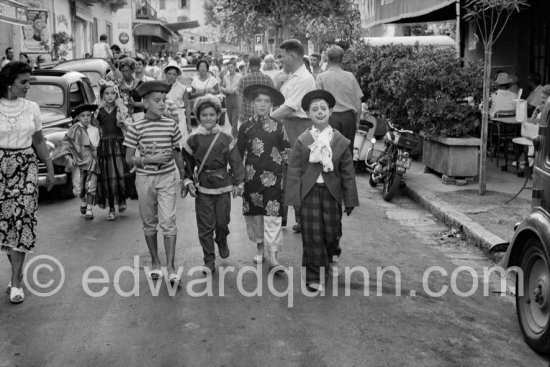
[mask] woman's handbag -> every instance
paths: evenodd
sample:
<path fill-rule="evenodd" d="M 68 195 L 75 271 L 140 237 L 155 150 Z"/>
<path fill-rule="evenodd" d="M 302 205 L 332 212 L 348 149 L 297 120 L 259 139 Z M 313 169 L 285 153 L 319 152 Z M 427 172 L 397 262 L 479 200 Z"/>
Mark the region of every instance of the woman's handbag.
<path fill-rule="evenodd" d="M 214 146 L 217 140 L 221 133 L 222 132 L 218 132 L 215 136 L 206 153 L 204 157 L 198 170 L 193 173 L 193 182 L 196 188 L 198 186 L 199 182 L 199 176 L 203 169 L 206 161 Z"/>

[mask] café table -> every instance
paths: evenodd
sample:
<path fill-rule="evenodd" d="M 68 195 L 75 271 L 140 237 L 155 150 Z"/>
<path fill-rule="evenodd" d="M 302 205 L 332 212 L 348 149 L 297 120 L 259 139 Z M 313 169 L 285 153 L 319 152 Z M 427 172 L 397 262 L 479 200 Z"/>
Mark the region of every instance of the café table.
<path fill-rule="evenodd" d="M 494 124 L 494 125 L 497 130 L 497 140 L 496 147 L 492 145 L 491 149 L 494 157 L 496 154 L 496 165 L 499 166 L 499 160 L 498 151 L 502 145 L 504 148 L 504 155 L 505 165 L 501 167 L 503 171 L 507 171 L 508 163 L 508 145 L 511 140 L 509 137 L 511 134 L 514 137 L 518 136 L 518 132 L 521 127 L 521 122 L 516 120 L 516 116 L 512 116 L 508 117 L 492 117 L 489 122 Z"/>

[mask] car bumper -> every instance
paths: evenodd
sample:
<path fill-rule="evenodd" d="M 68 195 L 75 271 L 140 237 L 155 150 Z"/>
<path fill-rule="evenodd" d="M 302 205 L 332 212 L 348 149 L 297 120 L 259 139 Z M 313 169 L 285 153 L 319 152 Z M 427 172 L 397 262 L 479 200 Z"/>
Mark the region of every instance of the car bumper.
<path fill-rule="evenodd" d="M 67 181 L 67 175 L 68 174 L 64 173 L 62 174 L 58 174 L 54 175 L 54 186 L 66 185 Z M 38 184 L 39 187 L 47 187 L 46 176 L 47 175 L 39 175 Z"/>

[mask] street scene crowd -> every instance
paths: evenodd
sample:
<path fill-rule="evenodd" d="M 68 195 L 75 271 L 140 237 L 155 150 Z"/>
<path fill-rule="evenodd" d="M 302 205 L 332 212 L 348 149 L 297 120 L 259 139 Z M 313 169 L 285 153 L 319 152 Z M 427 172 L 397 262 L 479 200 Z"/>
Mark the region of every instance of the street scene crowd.
<path fill-rule="evenodd" d="M 304 58 L 304 47 L 299 40 L 291 39 L 280 44 L 281 55 L 276 61 L 273 55 L 252 56 L 239 60 L 232 58 L 222 64 L 208 55 L 164 54 L 160 59 L 138 55 L 134 58 L 121 54 L 117 45 L 109 46 L 103 34 L 91 55 L 112 62 L 113 70 L 100 82 L 99 104 L 81 104 L 70 112 L 74 122 L 60 145 L 49 156 L 41 132 L 41 116 L 37 105 L 25 99 L 33 70 L 27 60 L 13 61 L 12 49 L 7 50 L 0 74 L 2 78 L 2 170 L 2 249 L 6 251 L 13 267 L 8 292 L 12 303 L 23 302 L 22 271 L 25 254 L 34 250 L 36 241 L 37 161 L 31 146 L 35 146 L 39 159 L 46 163 L 48 190 L 53 184 L 53 162 L 63 163 L 71 174 L 75 195 L 81 198 L 80 213 L 89 219 L 94 219 L 94 206 L 108 209 L 105 219 L 111 221 L 127 209 L 127 199 L 137 199 L 147 247 L 151 255 L 152 269 L 149 276 L 156 280 L 162 276 L 157 240 L 158 227 L 162 230 L 170 283 L 179 284 L 174 257 L 177 240 L 176 200 L 178 195 L 194 197 L 198 234 L 204 255 L 205 274 L 215 273 L 215 244 L 222 259 L 231 254 L 228 242 L 231 199 L 242 195 L 248 237 L 258 248 L 253 263 L 262 264 L 266 251 L 270 269 L 280 272 L 277 256 L 284 243 L 282 227 L 287 225 L 287 206 L 294 207 L 296 221 L 292 230 L 301 233 L 304 249 L 302 264 L 307 268 L 306 281 L 309 289 L 318 292 L 324 289 L 325 275 L 338 276 L 339 241 L 342 235 L 342 213 L 349 215 L 359 204 L 352 157 L 354 138 L 361 110 L 362 92 L 354 76 L 340 67 L 345 52 L 337 45 L 330 46 L 326 52 L 326 64 L 322 66 L 320 53 Z M 188 64 L 198 70 L 190 85 L 184 85 L 179 79 Z M 221 132 L 223 100 L 232 134 Z M 192 108 L 198 125 L 194 133 L 185 113 Z"/>

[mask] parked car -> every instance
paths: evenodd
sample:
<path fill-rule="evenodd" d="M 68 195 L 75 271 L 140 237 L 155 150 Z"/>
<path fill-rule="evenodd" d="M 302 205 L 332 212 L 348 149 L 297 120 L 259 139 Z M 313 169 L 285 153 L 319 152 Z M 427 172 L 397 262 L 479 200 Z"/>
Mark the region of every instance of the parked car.
<path fill-rule="evenodd" d="M 72 123 L 70 115 L 71 110 L 81 104 L 96 104 L 96 98 L 89 79 L 83 73 L 58 70 L 39 70 L 32 73 L 30 82 L 31 86 L 26 98 L 37 103 L 40 107 L 43 123 L 43 133 L 50 153 L 59 145 Z M 54 186 L 58 186 L 62 196 L 73 197 L 70 173 L 65 172 L 65 167 L 54 163 L 54 169 L 55 177 Z M 44 163 L 39 163 L 39 187 L 46 187 L 46 169 Z"/>
<path fill-rule="evenodd" d="M 77 59 L 61 62 L 53 67 L 54 70 L 59 70 L 76 71 L 82 73 L 89 79 L 97 99 L 99 100 L 99 92 L 100 88 L 99 83 L 99 79 L 105 79 L 107 75 L 111 70 L 111 64 L 104 59 L 100 58 L 88 58 L 86 59 Z"/>
<path fill-rule="evenodd" d="M 538 135 L 532 140 L 535 153 L 534 167 L 532 171 L 532 190 L 531 211 L 529 215 L 516 225 L 514 235 L 503 259 L 500 265 L 506 268 L 517 267 L 518 272 L 516 276 L 516 309 L 520 328 L 528 345 L 538 352 L 546 354 L 550 352 L 550 143 L 550 129 L 548 129 L 550 106 L 546 105 L 540 120 Z"/>

